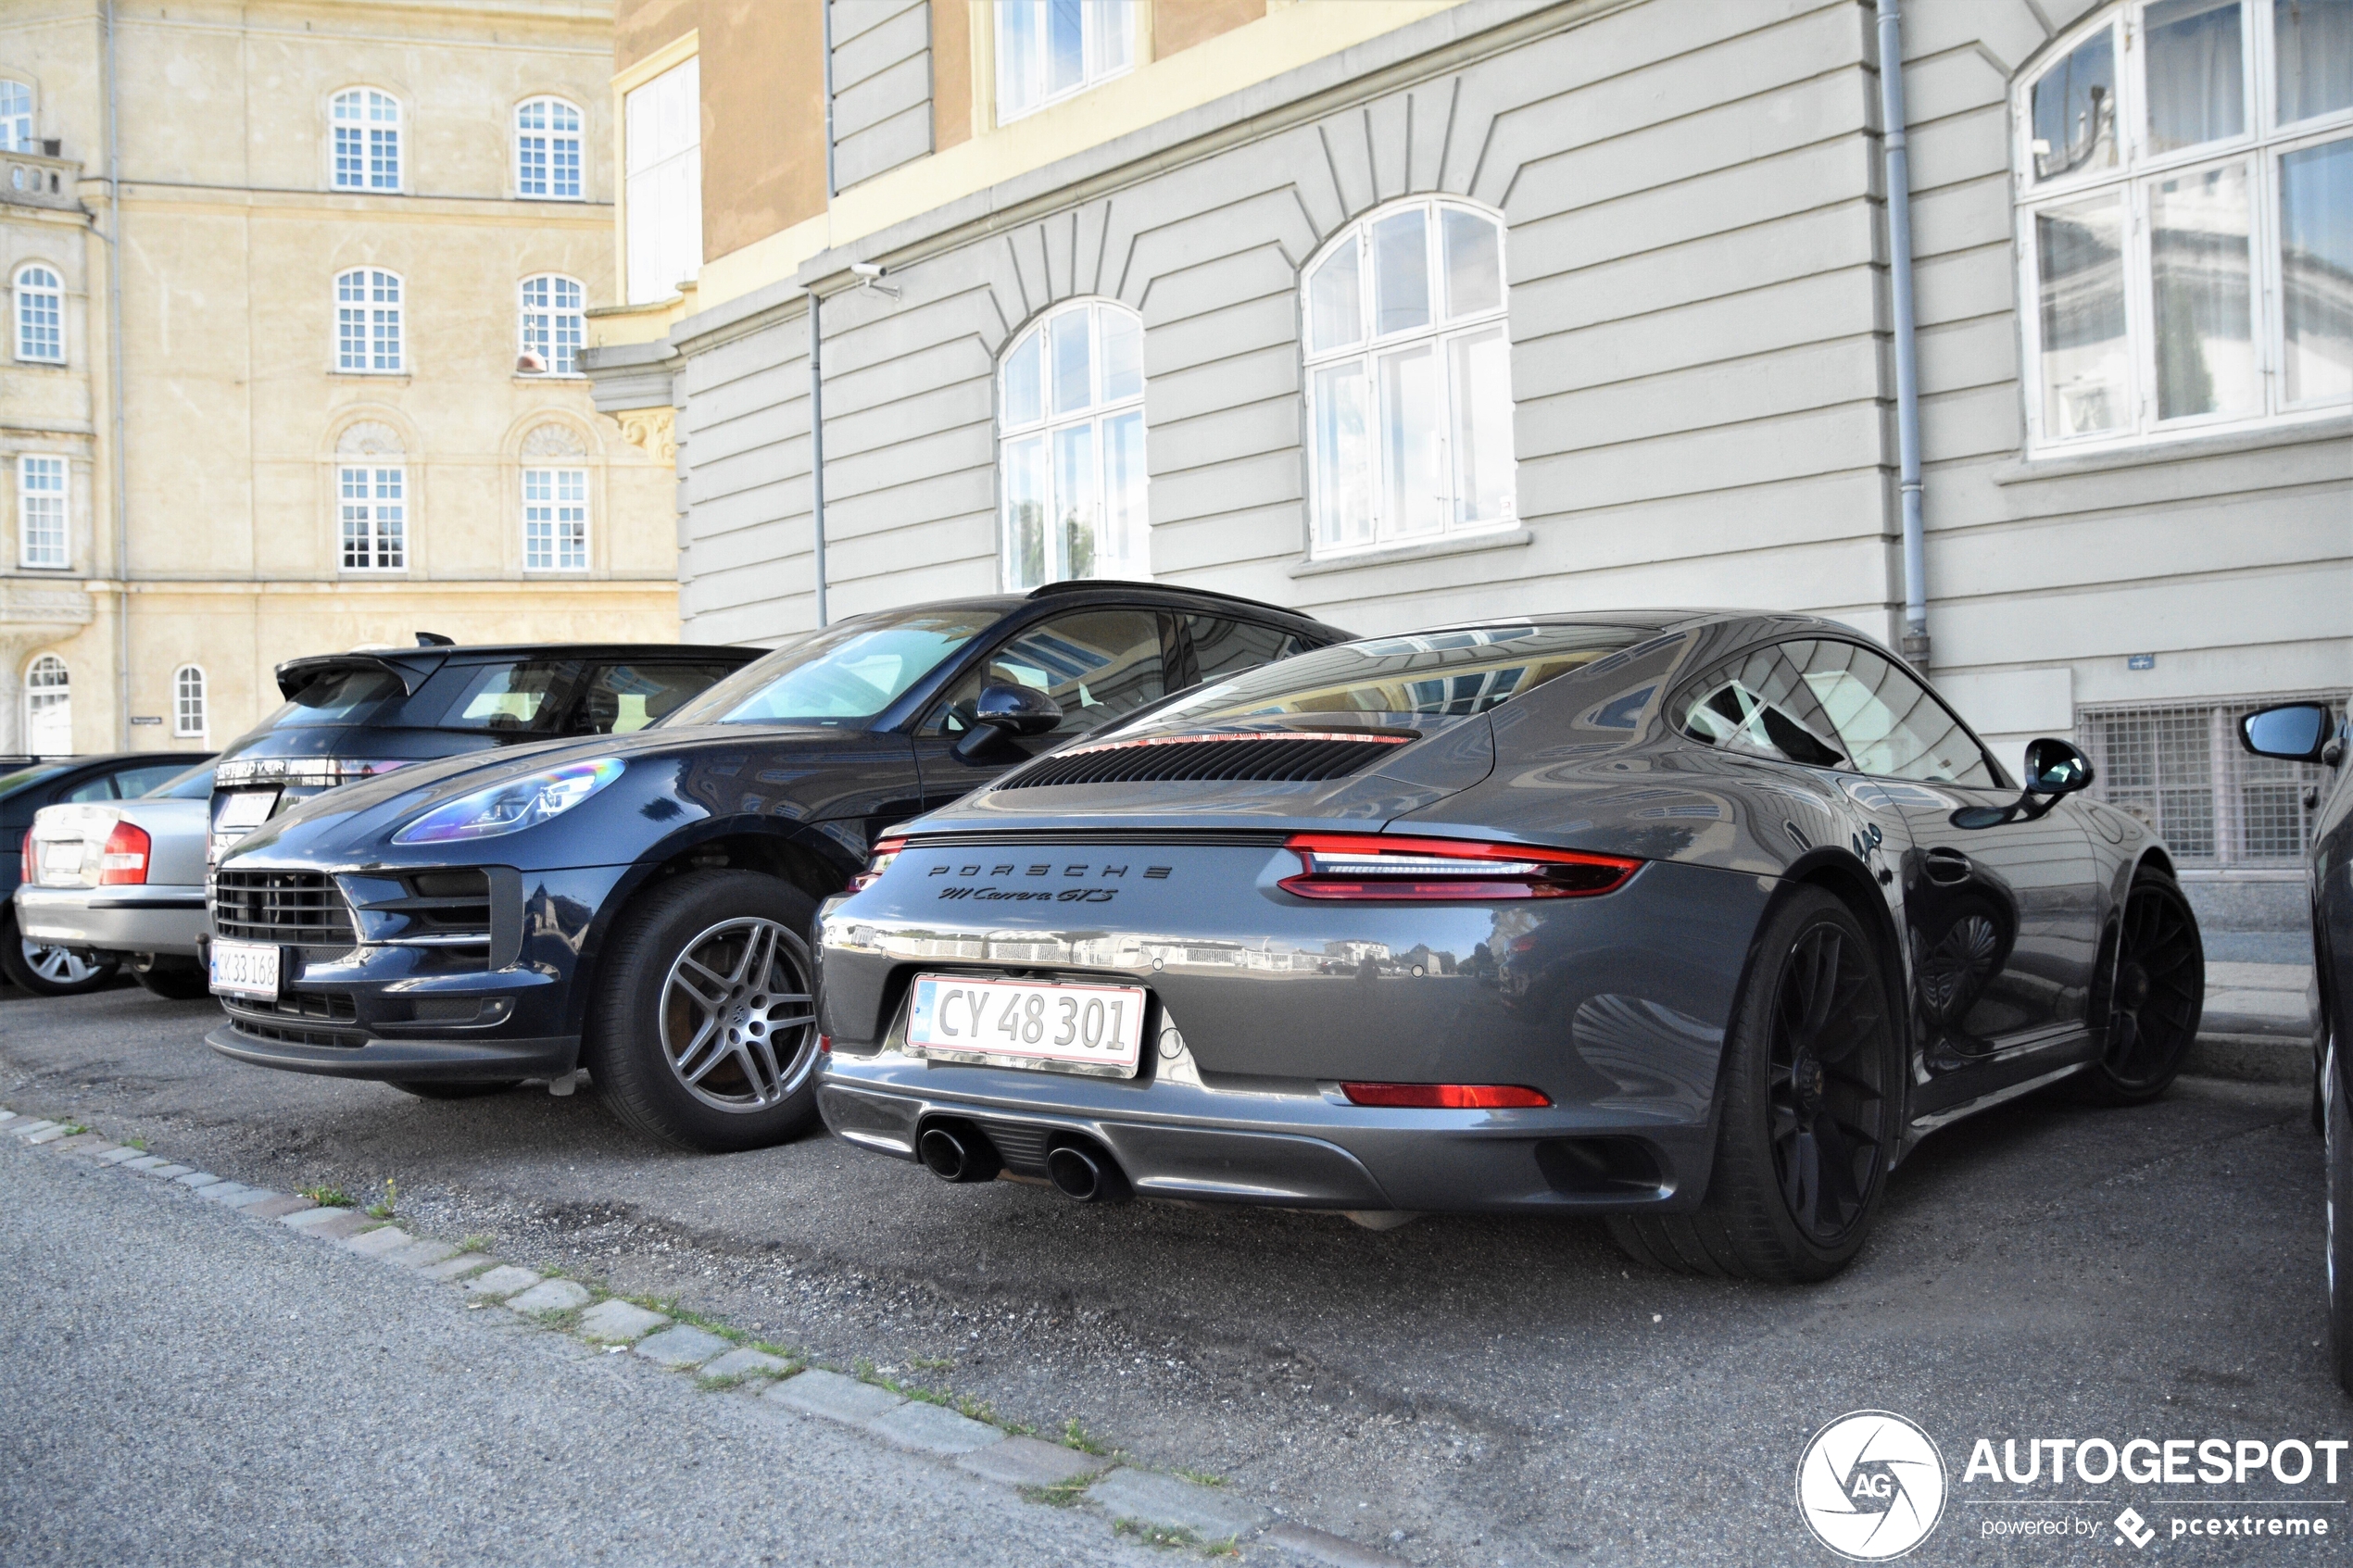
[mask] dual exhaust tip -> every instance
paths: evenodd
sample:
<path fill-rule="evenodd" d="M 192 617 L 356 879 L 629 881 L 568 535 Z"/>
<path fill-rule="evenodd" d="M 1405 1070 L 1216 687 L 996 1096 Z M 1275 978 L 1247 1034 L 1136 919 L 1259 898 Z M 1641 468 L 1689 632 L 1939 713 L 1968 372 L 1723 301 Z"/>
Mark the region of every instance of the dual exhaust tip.
<path fill-rule="evenodd" d="M 1132 1196 L 1132 1188 L 1114 1160 L 1099 1143 L 1073 1135 L 1057 1135 L 1044 1159 L 1048 1178 L 1056 1189 L 1077 1202 L 1122 1202 Z M 919 1136 L 917 1152 L 923 1163 L 942 1180 L 959 1184 L 991 1181 L 1003 1170 L 1003 1159 L 982 1130 L 967 1123 L 942 1121 L 930 1123 Z"/>

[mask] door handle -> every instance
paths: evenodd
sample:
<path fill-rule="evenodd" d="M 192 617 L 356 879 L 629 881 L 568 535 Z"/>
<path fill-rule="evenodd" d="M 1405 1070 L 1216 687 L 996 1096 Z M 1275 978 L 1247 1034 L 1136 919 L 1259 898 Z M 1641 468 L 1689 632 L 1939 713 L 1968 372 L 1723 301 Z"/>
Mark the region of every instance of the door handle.
<path fill-rule="evenodd" d="M 1969 880 L 1973 874 L 1973 864 L 1965 853 L 1946 847 L 1937 847 L 1928 851 L 1925 857 L 1925 868 L 1929 880 L 1941 885 L 1956 885 Z"/>

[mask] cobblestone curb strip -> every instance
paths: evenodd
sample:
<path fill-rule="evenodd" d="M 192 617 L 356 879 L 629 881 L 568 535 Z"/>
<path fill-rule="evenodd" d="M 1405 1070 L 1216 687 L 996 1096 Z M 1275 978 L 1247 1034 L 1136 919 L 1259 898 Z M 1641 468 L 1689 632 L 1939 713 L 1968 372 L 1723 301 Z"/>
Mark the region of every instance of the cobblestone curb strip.
<path fill-rule="evenodd" d="M 998 1424 L 967 1400 L 961 1411 L 938 1394 L 812 1365 L 807 1359 L 694 1313 L 666 1311 L 441 1240 L 414 1236 L 391 1220 L 230 1181 L 66 1123 L 31 1118 L 0 1107 L 0 1138 L 187 1191 L 188 1195 L 465 1293 L 468 1311 L 489 1309 L 502 1323 L 533 1323 L 611 1353 L 696 1376 L 703 1386 L 760 1399 L 808 1417 L 828 1421 L 902 1450 L 931 1457 L 1044 1505 L 1089 1508 L 1120 1535 L 1227 1557 L 1246 1545 L 1338 1568 L 1403 1564 L 1405 1559 L 1277 1517 L 1276 1512 L 1213 1486 L 1126 1465 L 1110 1456 L 1053 1443 Z"/>

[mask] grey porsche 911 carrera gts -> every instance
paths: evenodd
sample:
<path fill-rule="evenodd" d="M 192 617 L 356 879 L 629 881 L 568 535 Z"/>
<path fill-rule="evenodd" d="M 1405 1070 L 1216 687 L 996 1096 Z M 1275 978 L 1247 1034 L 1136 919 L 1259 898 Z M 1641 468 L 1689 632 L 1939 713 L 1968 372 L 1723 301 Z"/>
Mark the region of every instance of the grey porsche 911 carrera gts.
<path fill-rule="evenodd" d="M 1600 1212 L 1629 1253 L 1666 1268 L 1784 1281 L 1825 1278 L 1860 1249 L 1894 1165 L 1926 1135 L 1965 1114 L 2063 1080 L 2096 1102 L 2134 1103 L 2163 1092 L 2194 1043 L 2204 991 L 2200 938 L 2163 845 L 2133 817 L 2082 797 L 2092 769 L 2065 740 L 2033 742 L 2023 791 L 1929 686 L 1875 645 L 1834 622 L 1755 613 L 1650 612 L 1484 624 L 1341 644 L 1179 695 L 1036 759 L 881 842 L 863 877 L 822 909 L 822 1114 L 840 1136 L 961 1182 L 1025 1175 L 1088 1201 L 1137 1196 L 1342 1210 L 1376 1227 L 1429 1210 Z M 979 719 L 1019 732 L 1028 712 L 1013 692 L 982 694 Z"/>

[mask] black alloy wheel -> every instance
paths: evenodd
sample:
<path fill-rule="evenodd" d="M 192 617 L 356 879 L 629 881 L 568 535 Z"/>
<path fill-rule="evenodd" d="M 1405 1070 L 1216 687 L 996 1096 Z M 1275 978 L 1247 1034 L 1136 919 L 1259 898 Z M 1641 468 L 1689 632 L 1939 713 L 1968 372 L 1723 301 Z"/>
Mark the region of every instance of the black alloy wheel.
<path fill-rule="evenodd" d="M 2101 1057 L 2074 1080 L 2079 1095 L 2098 1104 L 2140 1104 L 2162 1095 L 2182 1070 L 2198 1034 L 2204 994 L 2204 951 L 2195 916 L 2174 879 L 2158 870 L 2144 869 L 2135 875 L 2117 932 L 2112 971 L 2106 980 L 2106 1028 Z"/>
<path fill-rule="evenodd" d="M 208 977 L 195 960 L 175 956 L 144 953 L 132 955 L 128 968 L 138 984 L 151 994 L 164 999 L 191 1000 L 209 996 Z"/>
<path fill-rule="evenodd" d="M 1896 1034 L 1880 953 L 1852 911 L 1827 890 L 1801 888 L 1768 917 L 1726 1041 L 1717 1153 L 1705 1197 L 1692 1215 L 1614 1215 L 1611 1233 L 1634 1258 L 1666 1269 L 1781 1283 L 1816 1282 L 1838 1272 L 1860 1250 L 1876 1212 L 1897 1129 Z"/>
<path fill-rule="evenodd" d="M 605 1102 L 624 1123 L 658 1141 L 696 1151 L 723 1152 L 766 1147 L 801 1134 L 815 1122 L 814 1078 L 818 1037 L 812 956 L 805 938 L 816 912 L 813 899 L 780 879 L 746 870 L 686 873 L 656 885 L 622 916 L 599 969 L 583 1058 Z"/>

